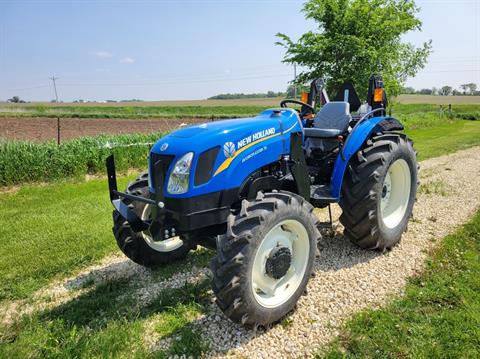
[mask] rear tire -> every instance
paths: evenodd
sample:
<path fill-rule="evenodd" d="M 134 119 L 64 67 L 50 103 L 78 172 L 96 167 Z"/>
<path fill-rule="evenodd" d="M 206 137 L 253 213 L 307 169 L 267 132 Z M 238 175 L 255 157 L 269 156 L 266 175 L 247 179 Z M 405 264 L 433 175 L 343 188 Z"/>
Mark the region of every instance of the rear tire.
<path fill-rule="evenodd" d="M 134 232 L 118 211 L 113 210 L 113 233 L 120 249 L 126 256 L 136 263 L 146 267 L 152 267 L 170 263 L 185 258 L 189 251 L 196 246 L 189 241 L 184 241 L 181 237 L 176 237 L 160 242 L 154 242 L 148 234 L 142 232 L 138 233 Z M 148 174 L 144 173 L 127 186 L 126 193 L 145 197 L 149 195 L 148 184 Z M 128 199 L 122 200 L 139 216 L 144 218 L 148 217 L 148 205 L 140 202 L 133 202 Z"/>
<path fill-rule="evenodd" d="M 287 192 L 260 194 L 255 201 L 243 200 L 240 213 L 229 215 L 226 234 L 218 237 L 217 254 L 213 259 L 211 264 L 213 275 L 212 287 L 217 299 L 218 306 L 231 320 L 249 327 L 261 325 L 265 326 L 277 321 L 291 311 L 304 291 L 311 273 L 317 249 L 316 244 L 321 235 L 317 229 L 318 219 L 312 212 L 314 207 L 297 195 Z"/>
<path fill-rule="evenodd" d="M 413 147 L 413 143 L 406 135 L 394 133 L 387 133 L 369 139 L 363 148 L 351 160 L 344 181 L 340 203 L 342 210 L 340 221 L 345 228 L 344 233 L 350 240 L 362 248 L 383 250 L 390 249 L 398 243 L 407 227 L 412 211 L 415 200 L 417 187 L 417 170 L 416 153 Z"/>

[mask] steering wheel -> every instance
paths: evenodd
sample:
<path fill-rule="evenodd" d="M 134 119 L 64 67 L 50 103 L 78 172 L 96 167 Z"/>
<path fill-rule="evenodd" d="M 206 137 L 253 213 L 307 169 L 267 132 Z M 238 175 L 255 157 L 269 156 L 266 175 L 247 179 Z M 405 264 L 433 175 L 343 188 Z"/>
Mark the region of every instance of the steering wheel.
<path fill-rule="evenodd" d="M 280 102 L 280 106 L 283 108 L 288 108 L 287 104 L 289 103 L 305 106 L 311 110 L 313 114 L 314 112 L 315 114 L 315 109 L 310 105 L 301 101 L 292 99 L 285 99 Z"/>

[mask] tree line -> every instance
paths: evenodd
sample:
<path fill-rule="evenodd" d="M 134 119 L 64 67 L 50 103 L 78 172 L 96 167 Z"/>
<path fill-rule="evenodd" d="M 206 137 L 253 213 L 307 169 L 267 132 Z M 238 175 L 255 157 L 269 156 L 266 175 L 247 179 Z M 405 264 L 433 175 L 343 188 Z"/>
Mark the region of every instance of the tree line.
<path fill-rule="evenodd" d="M 468 83 L 466 84 L 462 84 L 459 89 L 446 85 L 439 88 L 434 87 L 417 90 L 412 87 L 403 87 L 401 93 L 404 94 L 413 94 L 428 95 L 451 96 L 449 95 L 458 96 L 480 96 L 480 91 L 476 89 L 478 88 L 476 83 Z"/>
<path fill-rule="evenodd" d="M 266 98 L 285 97 L 287 93 L 283 92 L 279 92 L 269 91 L 265 93 L 252 93 L 248 94 L 240 93 L 229 93 L 216 95 L 208 98 L 208 100 L 215 100 L 238 99 L 243 99 L 262 98 Z"/>

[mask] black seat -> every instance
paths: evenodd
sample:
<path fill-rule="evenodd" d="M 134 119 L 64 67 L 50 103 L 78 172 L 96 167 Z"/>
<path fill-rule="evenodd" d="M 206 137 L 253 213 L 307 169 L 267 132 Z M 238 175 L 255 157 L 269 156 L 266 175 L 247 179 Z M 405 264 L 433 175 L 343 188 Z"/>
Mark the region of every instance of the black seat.
<path fill-rule="evenodd" d="M 325 104 L 317 114 L 313 122 L 313 128 L 304 128 L 304 134 L 306 137 L 323 138 L 329 138 L 338 136 L 346 132 L 351 121 L 350 106 L 348 102 L 330 102 Z"/>

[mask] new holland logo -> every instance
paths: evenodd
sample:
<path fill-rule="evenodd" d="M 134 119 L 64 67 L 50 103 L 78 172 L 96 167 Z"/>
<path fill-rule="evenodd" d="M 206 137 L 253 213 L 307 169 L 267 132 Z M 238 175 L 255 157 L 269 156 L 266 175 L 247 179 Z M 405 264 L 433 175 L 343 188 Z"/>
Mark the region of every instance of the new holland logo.
<path fill-rule="evenodd" d="M 225 157 L 230 158 L 234 156 L 236 152 L 236 150 L 235 146 L 233 142 L 226 142 L 223 147 L 223 149 Z"/>
<path fill-rule="evenodd" d="M 165 151 L 168 147 L 168 143 L 163 143 L 160 149 L 160 151 Z"/>

